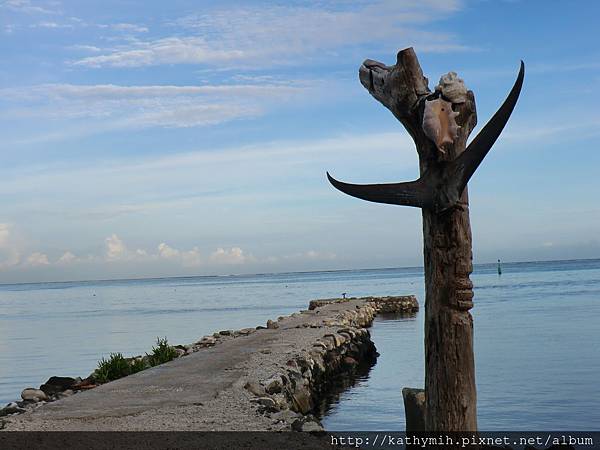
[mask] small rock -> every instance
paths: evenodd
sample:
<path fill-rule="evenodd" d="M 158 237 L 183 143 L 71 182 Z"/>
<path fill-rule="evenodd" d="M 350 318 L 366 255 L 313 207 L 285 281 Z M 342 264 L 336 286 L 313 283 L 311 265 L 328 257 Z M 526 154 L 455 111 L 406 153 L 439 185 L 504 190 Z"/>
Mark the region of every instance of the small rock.
<path fill-rule="evenodd" d="M 276 375 L 264 382 L 266 392 L 269 394 L 274 394 L 279 393 L 282 391 L 283 385 L 281 377 L 277 375 Z"/>
<path fill-rule="evenodd" d="M 219 334 L 223 336 L 228 336 L 232 335 L 233 331 L 231 330 L 221 330 L 223 331 L 219 331 Z"/>
<path fill-rule="evenodd" d="M 242 328 L 244 329 L 240 329 L 239 332 L 240 335 L 248 335 L 256 331 L 256 329 L 254 328 Z"/>
<path fill-rule="evenodd" d="M 260 397 L 255 400 L 259 403 L 259 404 L 268 408 L 270 408 L 275 409 L 277 405 L 276 404 L 276 403 L 272 398 L 268 397 Z"/>
<path fill-rule="evenodd" d="M 358 364 L 358 362 L 353 358 L 349 356 L 345 356 L 342 361 L 343 365 L 347 368 L 355 368 Z"/>
<path fill-rule="evenodd" d="M 323 432 L 324 430 L 323 426 L 321 425 L 317 422 L 311 421 L 307 421 L 309 422 L 306 422 L 302 425 L 301 430 L 303 432 L 315 433 L 319 432 Z"/>
<path fill-rule="evenodd" d="M 26 409 L 19 407 L 19 406 L 16 402 L 12 402 L 8 404 L 4 407 L 5 408 L 0 409 L 0 417 L 12 414 L 14 414 L 26 412 Z"/>
<path fill-rule="evenodd" d="M 54 376 L 47 379 L 46 383 L 41 385 L 40 388 L 47 396 L 50 396 L 69 389 L 75 385 L 78 381 L 77 379 L 69 377 L 62 377 Z"/>
<path fill-rule="evenodd" d="M 262 385 L 256 381 L 251 380 L 247 382 L 244 386 L 244 388 L 253 394 L 259 397 L 261 397 L 265 396 L 265 391 Z"/>
<path fill-rule="evenodd" d="M 21 396 L 23 400 L 32 402 L 47 401 L 48 397 L 45 392 L 39 389 L 31 388 L 27 388 L 22 391 Z"/>
<path fill-rule="evenodd" d="M 202 346 L 215 345 L 216 343 L 216 338 L 212 336 L 204 336 L 197 344 L 201 345 Z"/>
<path fill-rule="evenodd" d="M 72 387 L 73 390 L 85 390 L 94 388 L 97 386 L 92 378 L 86 378 Z"/>
<path fill-rule="evenodd" d="M 267 322 L 267 329 L 277 329 L 279 328 L 279 324 L 269 319 Z"/>
<path fill-rule="evenodd" d="M 175 352 L 177 353 L 177 357 L 180 357 L 185 355 L 186 354 L 186 350 L 179 348 L 175 348 Z"/>
<path fill-rule="evenodd" d="M 300 418 L 299 418 L 292 422 L 291 426 L 292 430 L 300 432 L 320 432 L 324 431 L 323 427 L 317 419 L 309 414 Z"/>
<path fill-rule="evenodd" d="M 289 405 L 287 399 L 287 398 L 284 393 L 273 394 L 272 397 L 276 404 L 278 410 L 287 410 L 289 409 Z"/>
<path fill-rule="evenodd" d="M 281 421 L 286 422 L 291 422 L 301 417 L 301 415 L 295 412 L 288 409 L 286 409 L 272 415 L 271 417 L 273 418 L 275 422 Z"/>
<path fill-rule="evenodd" d="M 257 403 L 260 405 L 259 412 L 264 412 L 271 413 L 279 411 L 279 407 L 273 399 L 269 397 L 261 397 L 259 398 L 251 399 L 251 402 Z"/>
<path fill-rule="evenodd" d="M 295 359 L 291 359 L 286 362 L 286 364 L 287 366 L 295 368 L 298 368 L 298 364 Z"/>
<path fill-rule="evenodd" d="M 302 386 L 298 386 L 295 391 L 292 395 L 292 405 L 294 410 L 303 414 L 308 413 L 312 408 L 312 403 L 311 399 L 310 394 L 307 389 Z"/>
<path fill-rule="evenodd" d="M 56 395 L 57 399 L 60 399 L 72 396 L 75 392 L 73 390 L 69 389 L 66 390 L 57 394 Z"/>

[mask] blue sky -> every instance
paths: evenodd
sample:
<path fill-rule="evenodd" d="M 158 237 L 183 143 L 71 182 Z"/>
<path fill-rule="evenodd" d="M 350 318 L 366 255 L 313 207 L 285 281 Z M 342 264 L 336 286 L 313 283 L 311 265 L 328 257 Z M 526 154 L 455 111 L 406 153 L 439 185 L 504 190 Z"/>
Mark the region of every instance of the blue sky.
<path fill-rule="evenodd" d="M 325 171 L 350 182 L 390 182 L 414 179 L 418 174 L 416 151 L 404 128 L 358 83 L 358 68 L 366 57 L 393 65 L 397 50 L 413 45 L 432 88 L 442 74 L 455 70 L 476 96 L 480 126 L 487 121 L 512 87 L 520 58 L 526 62 L 526 80 L 521 98 L 507 128 L 469 185 L 475 262 L 600 257 L 599 154 L 600 114 L 596 105 L 600 88 L 600 51 L 598 47 L 599 2 L 495 1 L 490 0 L 324 1 L 266 2 L 0 0 L 0 131 L 2 135 L 0 178 L 0 282 L 244 273 L 420 265 L 423 260 L 420 210 L 363 202 L 335 191 L 325 180 Z"/>

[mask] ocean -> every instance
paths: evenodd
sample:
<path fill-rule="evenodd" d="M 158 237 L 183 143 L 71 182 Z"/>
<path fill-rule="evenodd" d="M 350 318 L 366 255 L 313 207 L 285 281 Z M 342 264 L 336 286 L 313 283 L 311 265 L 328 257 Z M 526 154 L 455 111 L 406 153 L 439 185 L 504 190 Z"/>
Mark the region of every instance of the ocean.
<path fill-rule="evenodd" d="M 307 308 L 310 299 L 340 296 L 344 291 L 349 296 L 416 294 L 422 307 L 424 301 L 423 268 L 392 268 L 384 269 L 213 277 L 199 277 L 0 285 L 0 403 L 6 403 L 18 399 L 22 388 L 38 386 L 51 376 L 87 376 L 96 366 L 98 360 L 112 352 L 121 352 L 128 356 L 148 352 L 158 337 L 167 337 L 171 344 L 186 344 L 214 331 L 264 325 L 266 320 Z M 503 263 L 503 274 L 498 276 L 495 264 L 476 265 L 472 277 L 475 288 L 474 309 L 479 429 L 486 430 L 596 430 L 600 423 L 600 390 L 597 385 L 600 369 L 600 260 Z M 378 317 L 370 331 L 381 356 L 375 365 L 329 405 L 322 422 L 327 430 L 404 430 L 404 417 L 401 387 L 423 387 L 423 326 L 424 308 L 415 317 Z"/>

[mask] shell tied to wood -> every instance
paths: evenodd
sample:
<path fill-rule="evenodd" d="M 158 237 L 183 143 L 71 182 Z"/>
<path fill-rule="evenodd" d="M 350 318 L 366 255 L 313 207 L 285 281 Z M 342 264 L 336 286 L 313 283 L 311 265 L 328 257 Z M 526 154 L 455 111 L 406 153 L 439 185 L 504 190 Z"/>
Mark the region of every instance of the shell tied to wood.
<path fill-rule="evenodd" d="M 440 92 L 445 98 L 454 104 L 462 103 L 466 102 L 467 96 L 467 89 L 462 79 L 458 77 L 457 72 L 449 72 L 441 77 L 438 84 L 435 88 L 435 92 Z"/>
<path fill-rule="evenodd" d="M 460 114 L 452 110 L 452 103 L 446 101 L 440 98 L 429 101 L 425 101 L 425 105 L 423 119 L 422 127 L 425 134 L 431 141 L 433 141 L 440 152 L 445 153 L 446 146 L 452 145 L 457 137 L 459 127 L 456 122 L 455 118 Z"/>

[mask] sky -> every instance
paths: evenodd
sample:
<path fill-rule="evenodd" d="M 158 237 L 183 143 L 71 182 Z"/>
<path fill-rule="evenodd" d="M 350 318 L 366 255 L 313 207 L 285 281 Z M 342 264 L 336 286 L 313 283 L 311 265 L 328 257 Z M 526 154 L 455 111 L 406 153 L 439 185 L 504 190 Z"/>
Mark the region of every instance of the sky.
<path fill-rule="evenodd" d="M 418 177 L 418 160 L 412 141 L 399 122 L 361 86 L 357 68 L 367 58 L 394 65 L 398 49 L 414 47 L 432 89 L 446 72 L 456 71 L 476 97 L 479 123 L 471 138 L 499 107 L 514 82 L 521 58 L 526 62 L 526 78 L 521 97 L 506 129 L 469 184 L 474 263 L 600 257 L 600 156 L 597 143 L 600 132 L 600 53 L 598 31 L 599 1 L 552 2 L 531 0 L 259 1 L 0 0 L 0 283 L 325 270 L 423 265 L 421 215 L 418 209 L 365 202 L 334 191 L 325 178 L 326 170 L 345 182 L 366 183 L 409 181 Z"/>

